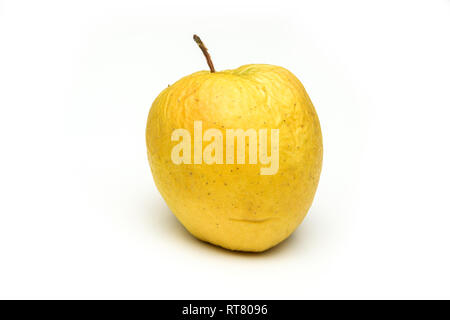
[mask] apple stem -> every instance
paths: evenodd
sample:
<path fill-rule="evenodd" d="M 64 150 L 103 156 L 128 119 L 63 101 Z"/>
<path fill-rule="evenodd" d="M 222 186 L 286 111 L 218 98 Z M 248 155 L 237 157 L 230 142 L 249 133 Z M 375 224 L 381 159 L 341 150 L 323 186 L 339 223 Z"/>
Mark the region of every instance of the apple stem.
<path fill-rule="evenodd" d="M 198 36 L 194 34 L 193 38 L 196 43 L 197 43 L 205 57 L 207 61 L 207 63 L 210 69 L 211 73 L 215 73 L 215 69 L 210 56 L 206 47 L 203 43 L 199 36 Z"/>

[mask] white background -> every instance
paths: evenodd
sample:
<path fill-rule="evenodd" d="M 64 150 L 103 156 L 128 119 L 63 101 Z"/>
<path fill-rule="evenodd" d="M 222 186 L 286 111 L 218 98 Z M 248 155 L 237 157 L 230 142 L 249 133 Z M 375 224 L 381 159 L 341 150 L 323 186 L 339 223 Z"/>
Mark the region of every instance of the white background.
<path fill-rule="evenodd" d="M 450 150 L 450 2 L 446 0 L 422 1 L 169 1 L 19 1 L 0 1 L 0 298 L 246 298 L 251 299 L 320 298 L 450 298 Z M 183 76 L 208 67 L 192 37 L 197 32 L 205 42 L 219 71 L 250 63 L 270 63 L 288 68 L 302 80 L 320 116 L 324 138 L 323 172 L 315 201 L 304 222 L 286 242 L 263 254 L 234 253 L 199 242 L 189 235 L 171 214 L 154 185 L 146 157 L 145 126 L 150 105 L 160 91 Z"/>

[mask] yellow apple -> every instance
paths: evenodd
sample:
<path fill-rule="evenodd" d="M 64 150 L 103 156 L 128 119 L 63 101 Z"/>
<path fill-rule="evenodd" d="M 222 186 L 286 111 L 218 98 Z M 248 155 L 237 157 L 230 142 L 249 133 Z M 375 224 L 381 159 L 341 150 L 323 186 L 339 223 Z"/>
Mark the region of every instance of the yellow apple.
<path fill-rule="evenodd" d="M 156 185 L 170 209 L 189 232 L 199 239 L 232 250 L 259 252 L 269 249 L 284 240 L 295 230 L 305 217 L 312 203 L 321 172 L 323 148 L 320 124 L 314 106 L 300 81 L 289 71 L 281 67 L 262 64 L 248 64 L 232 70 L 216 72 L 206 48 L 196 35 L 194 38 L 206 56 L 210 71 L 199 71 L 183 78 L 162 91 L 153 103 L 148 118 L 146 137 L 149 162 Z M 246 134 L 244 143 L 239 146 L 239 141 L 230 147 L 231 129 L 240 129 Z M 238 157 L 239 148 L 244 148 L 244 154 Z M 268 133 L 263 140 L 263 132 Z M 272 158 L 269 164 L 269 152 Z M 254 139 L 258 141 L 255 148 Z"/>

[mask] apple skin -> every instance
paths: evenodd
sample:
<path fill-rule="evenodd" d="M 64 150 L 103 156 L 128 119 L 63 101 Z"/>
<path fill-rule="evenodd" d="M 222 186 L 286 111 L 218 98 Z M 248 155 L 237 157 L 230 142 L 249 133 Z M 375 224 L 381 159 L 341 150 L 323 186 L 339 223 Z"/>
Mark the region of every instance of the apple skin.
<path fill-rule="evenodd" d="M 314 106 L 300 81 L 289 71 L 281 67 L 271 65 L 254 64 L 242 66 L 236 69 L 212 73 L 208 71 L 197 72 L 181 79 L 161 92 L 152 105 L 148 118 L 146 136 L 149 163 L 157 187 L 170 209 L 187 230 L 198 239 L 232 250 L 256 252 L 265 251 L 286 239 L 302 222 L 312 203 L 318 184 L 321 171 L 323 153 L 321 127 Z M 178 143 L 171 140 L 171 134 L 175 129 L 185 128 L 194 136 L 193 121 L 202 121 L 204 131 L 210 128 L 221 129 L 225 138 L 225 130 L 234 128 L 251 129 L 279 129 L 279 171 L 273 175 L 260 175 L 260 168 L 265 166 L 261 164 L 174 164 L 171 159 L 171 150 Z"/>

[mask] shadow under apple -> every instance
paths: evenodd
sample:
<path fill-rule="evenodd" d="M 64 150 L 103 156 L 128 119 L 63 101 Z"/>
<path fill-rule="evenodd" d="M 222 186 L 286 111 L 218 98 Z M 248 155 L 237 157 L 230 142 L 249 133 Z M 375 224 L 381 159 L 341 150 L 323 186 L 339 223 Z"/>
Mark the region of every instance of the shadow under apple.
<path fill-rule="evenodd" d="M 183 242 L 187 245 L 198 248 L 202 250 L 207 250 L 219 254 L 253 258 L 262 258 L 278 256 L 286 254 L 301 254 L 302 250 L 304 249 L 302 245 L 306 240 L 313 229 L 310 223 L 303 222 L 288 238 L 279 244 L 263 252 L 251 252 L 233 251 L 198 239 L 189 233 L 166 205 L 162 202 L 160 209 L 153 213 L 158 215 L 157 221 L 163 233 L 171 237 L 175 242 Z"/>

